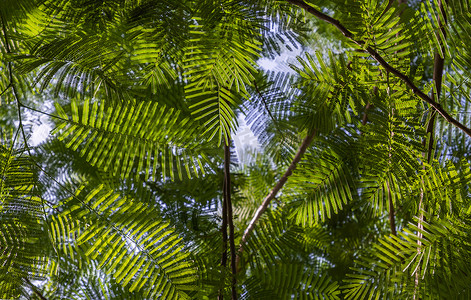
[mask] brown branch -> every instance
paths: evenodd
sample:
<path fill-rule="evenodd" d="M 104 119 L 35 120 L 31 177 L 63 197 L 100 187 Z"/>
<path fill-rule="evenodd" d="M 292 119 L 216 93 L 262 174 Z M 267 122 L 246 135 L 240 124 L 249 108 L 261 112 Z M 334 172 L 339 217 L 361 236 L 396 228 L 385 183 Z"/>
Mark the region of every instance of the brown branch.
<path fill-rule="evenodd" d="M 223 244 L 222 248 L 221 265 L 224 269 L 227 265 L 227 241 L 229 240 L 231 259 L 232 281 L 231 279 L 232 300 L 237 300 L 237 286 L 236 275 L 237 271 L 236 266 L 236 254 L 234 238 L 235 238 L 234 232 L 233 217 L 231 195 L 231 186 L 230 163 L 230 145 L 224 144 L 224 171 L 223 196 L 222 229 L 221 227 Z M 221 287 L 218 292 L 218 299 L 222 300 L 224 296 L 224 287 Z M 227 230 L 229 227 L 229 235 L 228 237 Z"/>
<path fill-rule="evenodd" d="M 240 257 L 244 250 L 245 245 L 251 233 L 254 229 L 257 222 L 261 217 L 268 207 L 271 202 L 282 188 L 287 181 L 289 177 L 296 168 L 299 162 L 306 151 L 311 142 L 315 135 L 315 131 L 314 131 L 306 136 L 300 146 L 291 163 L 288 167 L 286 171 L 271 191 L 266 197 L 258 208 L 249 224 L 244 232 L 240 242 L 239 249 L 236 259 L 236 263 L 237 269 L 239 269 L 240 261 Z"/>
<path fill-rule="evenodd" d="M 222 220 L 222 229 L 221 227 L 222 234 L 223 248 L 221 259 L 221 266 L 225 267 L 227 264 L 227 238 L 228 240 L 227 231 L 227 203 L 225 200 L 225 194 L 224 195 L 223 203 Z M 224 183 L 224 187 L 223 188 L 225 193 L 225 183 L 224 181 Z"/>
<path fill-rule="evenodd" d="M 224 167 L 224 196 L 226 209 L 227 213 L 226 216 L 227 220 L 227 224 L 229 228 L 229 241 L 231 257 L 232 283 L 232 300 L 237 300 L 236 273 L 237 273 L 236 264 L 236 252 L 234 238 L 235 238 L 234 233 L 233 214 L 232 210 L 231 193 L 231 186 L 230 163 L 230 145 L 224 144 L 224 158 L 225 162 Z"/>
<path fill-rule="evenodd" d="M 366 42 L 362 40 L 356 40 L 353 33 L 351 32 L 337 20 L 317 10 L 302 0 L 286 0 L 286 1 L 299 7 L 318 18 L 333 25 L 340 30 L 342 34 L 354 43 L 363 48 L 365 52 L 370 54 L 370 56 L 376 60 L 384 69 L 398 78 L 405 83 L 406 86 L 417 96 L 429 104 L 450 123 L 457 127 L 471 137 L 471 129 L 467 127 L 451 116 L 442 108 L 440 104 L 435 101 L 416 86 L 411 79 L 387 63 L 383 57 L 370 46 L 365 47 Z"/>
<path fill-rule="evenodd" d="M 227 202 L 225 198 L 226 198 L 226 180 L 225 175 L 224 173 L 223 190 L 223 201 L 222 206 L 223 204 L 222 215 L 222 223 L 221 227 L 222 237 L 222 248 L 221 261 L 221 265 L 224 270 L 227 265 L 227 238 L 228 240 L 227 231 Z M 222 300 L 223 299 L 224 291 L 224 287 L 219 288 L 218 296 L 218 300 Z"/>

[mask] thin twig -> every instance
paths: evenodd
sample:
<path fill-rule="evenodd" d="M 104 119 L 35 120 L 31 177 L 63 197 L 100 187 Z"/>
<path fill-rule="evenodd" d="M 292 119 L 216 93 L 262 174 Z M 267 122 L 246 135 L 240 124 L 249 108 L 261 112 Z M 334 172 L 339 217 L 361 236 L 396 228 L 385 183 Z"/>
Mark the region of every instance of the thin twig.
<path fill-rule="evenodd" d="M 387 63 L 383 57 L 370 46 L 365 47 L 366 42 L 362 40 L 356 40 L 353 33 L 351 32 L 337 20 L 317 10 L 302 0 L 285 0 L 305 10 L 316 17 L 333 25 L 340 30 L 342 34 L 354 43 L 364 49 L 363 51 L 369 54 L 373 58 L 386 70 L 397 77 L 417 96 L 429 104 L 450 123 L 457 127 L 471 137 L 471 129 L 467 127 L 451 116 L 442 108 L 440 104 L 435 101 L 416 86 L 410 78 Z"/>
<path fill-rule="evenodd" d="M 311 142 L 317 132 L 313 131 L 306 136 L 300 146 L 291 163 L 288 167 L 286 171 L 274 187 L 266 197 L 256 211 L 254 216 L 245 230 L 240 242 L 239 249 L 236 259 L 236 263 L 237 269 L 239 269 L 240 263 L 240 258 L 244 250 L 245 245 L 251 233 L 254 229 L 257 222 L 261 217 L 268 207 L 271 202 L 282 188 L 287 181 L 289 177 L 296 168 L 298 163 L 306 151 Z"/>

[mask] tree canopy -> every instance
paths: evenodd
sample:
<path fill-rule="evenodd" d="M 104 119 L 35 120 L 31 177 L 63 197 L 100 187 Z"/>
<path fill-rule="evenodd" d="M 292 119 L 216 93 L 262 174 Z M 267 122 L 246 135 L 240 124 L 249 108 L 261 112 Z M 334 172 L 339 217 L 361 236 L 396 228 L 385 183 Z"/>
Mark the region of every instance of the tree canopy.
<path fill-rule="evenodd" d="M 317 0 L 1 0 L 0 5 L 0 173 L 0 299 L 467 299 L 471 297 L 471 251 L 470 144 L 471 11 L 469 1 Z M 249 125 L 261 147 L 243 149 L 243 155 L 235 155 L 234 142 L 241 118 Z M 285 67 L 272 69 L 262 66 L 261 60 L 284 60 L 295 48 L 300 54 Z M 46 138 L 37 133 L 50 127 Z"/>

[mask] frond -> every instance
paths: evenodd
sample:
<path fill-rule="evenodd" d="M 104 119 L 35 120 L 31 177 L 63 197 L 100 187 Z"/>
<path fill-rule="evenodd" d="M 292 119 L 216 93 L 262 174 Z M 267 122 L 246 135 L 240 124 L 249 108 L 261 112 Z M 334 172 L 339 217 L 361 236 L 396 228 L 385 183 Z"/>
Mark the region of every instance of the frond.
<path fill-rule="evenodd" d="M 292 88 L 295 82 L 294 76 L 288 73 L 268 72 L 265 74 L 260 74 L 255 78 L 254 85 L 251 89 L 251 98 L 244 103 L 246 114 L 246 121 L 262 146 L 265 152 L 270 154 L 275 162 L 286 162 L 289 158 L 294 156 L 296 148 L 299 143 L 298 139 L 291 138 L 298 132 L 298 128 L 289 121 L 294 114 L 291 108 L 293 102 L 296 95 L 296 90 Z"/>
<path fill-rule="evenodd" d="M 234 185 L 237 191 L 238 199 L 234 201 L 234 213 L 237 219 L 243 224 L 252 217 L 262 201 L 269 192 L 271 187 L 275 184 L 275 180 L 279 175 L 277 170 L 273 170 L 273 164 L 267 155 L 254 151 L 249 153 L 252 157 L 252 162 L 246 165 L 241 165 L 236 171 L 238 174 L 240 171 L 240 176 L 237 176 Z"/>
<path fill-rule="evenodd" d="M 5 26 L 8 24 L 18 26 L 16 25 L 20 24 L 25 21 L 26 18 L 31 16 L 31 14 L 37 7 L 37 1 L 33 0 L 18 1 L 12 0 L 6 0 L 1 2 L 0 7 L 0 13 L 1 19 L 0 23 Z"/>
<path fill-rule="evenodd" d="M 470 109 L 471 101 L 470 94 L 471 84 L 469 79 L 471 74 L 470 67 L 471 48 L 465 41 L 471 37 L 471 21 L 469 17 L 470 8 L 464 1 L 457 1 L 448 3 L 447 12 L 451 20 L 448 24 L 447 31 L 447 38 L 449 50 L 451 53 L 451 62 L 443 81 L 443 91 L 440 103 L 458 120 L 466 126 L 471 126 L 470 121 Z M 437 128 L 440 138 L 437 142 L 437 147 L 446 158 L 453 159 L 455 163 L 462 157 L 469 153 L 470 144 L 467 138 L 458 130 L 439 118 L 437 121 Z"/>
<path fill-rule="evenodd" d="M 0 253 L 0 297 L 8 299 L 18 297 L 22 292 L 27 280 L 42 280 L 46 274 L 47 261 L 46 254 L 48 247 L 47 236 L 43 226 L 44 222 L 44 215 L 42 199 L 38 197 L 34 188 L 36 180 L 36 173 L 30 157 L 25 153 L 26 149 L 16 149 L 12 146 L 6 146 L 1 143 L 0 148 Z"/>
<path fill-rule="evenodd" d="M 292 106 L 296 114 L 293 121 L 299 119 L 301 129 L 306 128 L 314 129 L 321 133 L 326 133 L 332 131 L 336 126 L 340 127 L 346 122 L 350 123 L 352 115 L 357 115 L 361 106 L 365 104 L 363 100 L 365 98 L 365 88 L 349 68 L 344 56 L 340 55 L 336 56 L 329 52 L 330 65 L 327 65 L 320 53 L 316 53 L 317 61 L 310 55 L 306 53 L 306 60 L 299 57 L 297 58 L 302 67 L 291 65 L 300 77 L 298 81 L 298 87 L 302 92 L 297 102 Z"/>
<path fill-rule="evenodd" d="M 70 226 L 61 232 L 53 232 L 54 241 L 61 240 L 60 234 L 65 232 L 67 236 L 72 237 L 76 247 L 82 247 L 85 255 L 98 262 L 98 266 L 113 276 L 117 283 L 128 288 L 130 292 L 142 290 L 146 297 L 169 299 L 189 299 L 188 293 L 195 289 L 196 271 L 189 257 L 190 253 L 185 249 L 177 233 L 165 222 L 156 215 L 152 208 L 140 203 L 114 193 L 100 186 L 87 193 L 84 187 L 79 188 L 73 196 L 63 201 L 59 207 L 62 211 L 60 215 L 80 223 L 80 227 L 75 227 Z"/>
<path fill-rule="evenodd" d="M 396 3 L 390 3 L 390 1 L 369 1 L 362 4 L 362 16 L 363 20 L 361 37 L 366 43 L 362 47 L 372 46 L 377 51 L 392 65 L 400 69 L 406 67 L 410 59 L 410 49 L 416 46 L 413 39 L 409 38 L 414 34 L 414 29 L 419 25 L 411 23 L 406 23 L 409 18 L 413 19 L 410 12 L 405 5 L 397 7 Z"/>
<path fill-rule="evenodd" d="M 290 9 L 290 7 L 286 7 L 287 3 L 283 3 L 278 1 L 258 1 L 263 6 L 261 14 L 263 18 L 263 26 L 261 29 L 261 35 L 263 46 L 262 52 L 263 57 L 268 57 L 272 59 L 281 54 L 285 48 L 289 51 L 300 48 L 308 38 L 308 34 L 310 30 L 304 14 L 298 10 Z"/>
<path fill-rule="evenodd" d="M 160 205 L 159 211 L 163 218 L 176 224 L 176 228 L 182 231 L 182 236 L 194 241 L 194 235 L 204 235 L 218 227 L 217 223 L 219 216 L 218 211 L 221 207 L 221 203 L 222 193 L 220 189 L 220 182 L 224 179 L 221 173 L 216 174 L 207 174 L 198 178 L 187 179 L 163 182 L 145 182 L 146 187 L 141 189 L 150 191 L 154 197 L 149 199 L 149 203 L 156 202 Z M 126 193 L 133 193 L 139 190 L 136 183 L 131 183 L 127 188 Z"/>
<path fill-rule="evenodd" d="M 456 49 L 454 54 L 455 58 L 453 61 L 453 68 L 456 73 L 454 75 L 464 78 L 470 78 L 465 74 L 469 74 L 469 60 L 471 53 L 471 48 L 465 41 L 471 36 L 471 20 L 469 17 L 470 7 L 465 1 L 457 1 L 455 2 L 451 2 L 448 6 L 452 14 L 453 22 L 449 22 L 450 24 L 452 35 L 448 35 L 447 37 Z"/>
<path fill-rule="evenodd" d="M 187 94 L 187 98 L 197 102 L 190 107 L 194 114 L 199 114 L 195 119 L 204 121 L 204 130 L 203 135 L 208 136 L 207 139 L 211 140 L 217 135 L 219 145 L 223 140 L 228 144 L 232 133 L 236 130 L 237 124 L 236 115 L 234 109 L 241 101 L 239 96 L 232 91 L 224 88 L 201 92 L 199 88 L 189 91 L 197 93 L 191 95 Z"/>
<path fill-rule="evenodd" d="M 460 215 L 461 211 L 469 206 L 469 197 L 468 193 L 471 174 L 469 163 L 462 158 L 461 165 L 453 163 L 449 161 L 443 166 L 436 161 L 429 165 L 425 165 L 423 171 L 419 173 L 415 181 L 410 183 L 411 188 L 408 196 L 413 200 L 423 196 L 423 201 L 428 208 L 428 212 L 437 215 L 447 216 Z M 467 213 L 471 212 L 469 209 Z"/>
<path fill-rule="evenodd" d="M 292 261 L 299 258 L 298 255 L 304 251 L 312 252 L 316 250 L 321 251 L 328 241 L 327 234 L 321 226 L 313 226 L 311 230 L 305 232 L 305 229 L 293 222 L 282 209 L 278 209 L 267 215 L 255 229 L 253 234 L 247 242 L 247 251 L 246 258 L 243 262 L 249 264 L 251 270 L 257 270 L 261 271 L 269 267 L 274 266 L 282 262 Z"/>
<path fill-rule="evenodd" d="M 325 144 L 321 142 L 315 143 L 313 148 L 304 157 L 300 164 L 299 168 L 294 172 L 286 186 L 289 205 L 292 209 L 292 216 L 298 224 L 305 226 L 311 226 L 321 221 L 323 222 L 333 214 L 337 213 L 342 210 L 343 206 L 353 199 L 356 187 L 353 179 L 355 174 L 355 165 L 351 163 L 348 151 L 348 144 L 340 141 L 343 137 L 338 137 L 334 142 Z"/>
<path fill-rule="evenodd" d="M 383 237 L 365 254 L 358 259 L 354 274 L 349 275 L 344 287 L 346 299 L 371 299 L 375 298 L 390 299 L 412 299 L 414 294 L 426 299 L 443 299 L 440 295 L 456 299 L 460 299 L 469 292 L 469 276 L 471 269 L 469 262 L 469 244 L 460 242 L 468 238 L 470 222 L 467 217 L 460 219 L 449 218 L 437 219 L 425 214 L 426 221 L 421 222 L 423 228 L 416 224 L 411 224 L 396 236 Z M 419 222 L 417 217 L 415 222 Z"/>
<path fill-rule="evenodd" d="M 48 299 L 52 298 L 82 300 L 100 300 L 105 299 L 128 300 L 126 299 L 135 300 L 151 299 L 145 297 L 142 291 L 131 291 L 116 282 L 112 275 L 108 275 L 98 268 L 98 262 L 89 259 L 86 264 L 76 265 L 77 261 L 67 261 L 65 256 L 62 256 L 60 266 L 55 274 L 51 274 L 42 289 L 43 296 Z M 78 250 L 79 246 L 74 248 Z"/>
<path fill-rule="evenodd" d="M 410 95 L 401 91 L 396 91 L 390 95 L 383 92 L 379 92 L 369 99 L 374 108 L 368 111 L 368 119 L 369 123 L 361 127 L 362 133 L 356 145 L 360 156 L 359 166 L 361 175 L 360 179 L 362 187 L 361 192 L 362 197 L 370 206 L 376 214 L 381 215 L 387 208 L 386 202 L 391 196 L 394 204 L 400 203 L 401 199 L 407 191 L 407 187 L 415 180 L 422 158 L 423 151 L 422 138 L 425 134 L 425 129 L 417 120 L 417 102 L 410 99 Z M 410 101 L 410 105 L 405 104 Z"/>
<path fill-rule="evenodd" d="M 446 36 L 450 36 L 449 26 L 443 25 L 443 20 L 450 20 L 448 5 L 446 1 L 442 1 L 440 2 L 443 7 L 443 11 L 439 9 L 438 2 L 434 1 L 429 2 L 420 2 L 420 13 L 422 20 L 418 23 L 422 26 L 423 41 L 428 40 L 429 46 L 430 56 L 437 52 L 442 58 L 447 57 L 451 57 L 451 55 Z M 440 24 L 439 19 L 442 20 Z"/>
<path fill-rule="evenodd" d="M 195 118 L 204 122 L 204 134 L 210 139 L 217 136 L 219 143 L 224 139 L 227 145 L 232 131 L 235 131 L 236 121 L 235 109 L 241 102 L 240 98 L 248 96 L 247 87 L 251 85 L 256 71 L 254 67 L 256 65 L 255 60 L 260 50 L 258 40 L 253 37 L 258 37 L 256 17 L 249 9 L 241 9 L 237 1 L 228 1 L 224 3 L 213 3 L 213 1 L 205 1 L 201 7 L 201 17 L 195 18 L 194 23 L 191 27 L 191 39 L 189 45 L 185 50 L 184 75 L 188 83 L 185 88 L 187 98 L 191 101 L 191 108 Z"/>
<path fill-rule="evenodd" d="M 328 277 L 316 274 L 310 270 L 305 268 L 302 264 L 290 263 L 278 263 L 277 265 L 271 266 L 263 270 L 258 270 L 243 284 L 246 288 L 245 293 L 241 295 L 241 299 L 320 299 L 341 299 L 339 285 Z"/>
<path fill-rule="evenodd" d="M 100 300 L 104 299 L 123 300 L 139 300 L 146 299 L 142 293 L 136 292 L 130 292 L 118 284 L 113 279 L 106 276 L 101 277 L 91 274 L 86 274 L 77 289 L 71 292 L 71 294 L 66 296 L 72 297 L 75 300 L 85 299 L 88 300 Z"/>
<path fill-rule="evenodd" d="M 427 28 L 428 14 L 416 11 L 403 4 L 398 5 L 396 1 L 357 1 L 354 6 L 350 1 L 340 1 L 345 3 L 341 6 L 341 10 L 346 12 L 339 21 L 355 34 L 355 39 L 364 41 L 361 46 L 347 41 L 348 47 L 356 48 L 356 51 L 348 51 L 352 69 L 358 73 L 359 81 L 368 84 L 370 91 L 373 87 L 381 92 L 390 89 L 407 91 L 406 87 L 396 78 L 384 70 L 369 54 L 364 51 L 368 46 L 376 51 L 393 67 L 409 77 L 419 86 L 423 86 L 423 80 L 429 75 L 430 70 L 416 72 L 421 65 L 432 60 L 435 45 L 430 45 L 429 37 L 435 33 Z M 347 26 L 349 19 L 356 23 L 351 27 Z"/>
<path fill-rule="evenodd" d="M 99 91 L 109 99 L 120 100 L 129 99 L 129 91 L 130 81 L 124 74 L 120 73 L 119 65 L 123 60 L 125 52 L 112 40 L 103 38 L 99 36 L 90 37 L 76 36 L 60 37 L 46 43 L 42 40 L 31 46 L 30 53 L 14 57 L 20 64 L 17 68 L 18 72 L 25 74 L 37 70 L 36 81 L 41 83 L 40 89 L 43 90 L 51 84 L 55 86 L 55 95 L 62 93 L 73 98 L 79 93 L 92 97 L 96 95 Z"/>
<path fill-rule="evenodd" d="M 193 13 L 192 8 L 186 3 L 182 1 L 165 1 L 144 1 L 138 5 L 132 2 L 126 4 L 134 7 L 128 12 L 128 20 L 126 24 L 129 28 L 125 35 L 129 37 L 126 41 L 126 49 L 130 54 L 130 60 L 134 66 L 138 66 L 139 70 L 138 82 L 145 86 L 150 86 L 153 94 L 159 94 L 166 89 L 170 89 L 175 82 L 182 78 L 181 74 L 185 49 L 189 40 L 189 36 L 190 26 L 188 21 Z"/>
<path fill-rule="evenodd" d="M 125 2 L 121 0 L 99 0 L 95 1 L 79 0 L 61 0 L 57 1 L 53 0 L 42 0 L 38 2 L 41 4 L 40 9 L 50 16 L 54 16 L 55 21 L 65 22 L 64 26 L 60 32 L 63 33 L 65 29 L 69 34 L 73 32 L 94 32 L 94 33 L 107 31 L 115 25 L 123 17 L 122 14 Z"/>
<path fill-rule="evenodd" d="M 177 177 L 181 178 L 185 173 L 190 179 L 192 174 L 198 176 L 199 172 L 204 172 L 204 165 L 207 161 L 204 154 L 204 147 L 195 140 L 198 136 L 198 127 L 187 118 L 180 118 L 180 112 L 149 102 L 141 102 L 135 106 L 131 104 L 110 106 L 86 99 L 80 108 L 76 99 L 71 101 L 71 119 L 58 104 L 56 108 L 60 116 L 55 132 L 59 132 L 59 139 L 66 141 L 66 147 L 76 150 L 80 148 L 80 155 L 85 157 L 93 165 L 124 178 L 133 173 L 137 175 L 143 173 L 146 179 L 150 177 L 157 181 L 160 177 L 156 174 L 157 166 L 161 168 L 163 180 L 168 176 L 173 179 Z M 137 172 L 134 169 L 137 162 Z"/>

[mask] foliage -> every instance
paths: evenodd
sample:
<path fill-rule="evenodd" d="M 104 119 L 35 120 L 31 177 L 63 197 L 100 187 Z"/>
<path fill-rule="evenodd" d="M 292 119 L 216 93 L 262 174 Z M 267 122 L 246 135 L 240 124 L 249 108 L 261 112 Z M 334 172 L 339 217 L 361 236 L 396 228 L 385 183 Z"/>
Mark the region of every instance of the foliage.
<path fill-rule="evenodd" d="M 225 298 L 260 299 L 469 299 L 471 293 L 470 204 L 470 121 L 471 19 L 467 0 L 448 1 L 242 0 L 104 0 L 1 0 L 0 5 L 0 126 L 0 299 L 204 299 Z M 242 116 L 258 140 L 261 148 L 245 150 L 245 157 L 224 151 L 233 144 Z M 261 59 L 289 60 L 289 69 L 263 67 Z M 46 138 L 37 139 L 38 128 L 53 127 Z M 291 60 L 295 49 L 302 54 Z"/>

